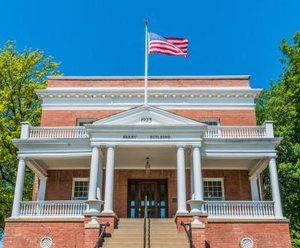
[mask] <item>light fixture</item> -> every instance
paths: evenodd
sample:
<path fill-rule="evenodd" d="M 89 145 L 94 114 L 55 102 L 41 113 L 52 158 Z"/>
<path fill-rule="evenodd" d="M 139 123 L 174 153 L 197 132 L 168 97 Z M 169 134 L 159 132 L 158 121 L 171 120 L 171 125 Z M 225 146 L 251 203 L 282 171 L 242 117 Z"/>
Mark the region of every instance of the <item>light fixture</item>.
<path fill-rule="evenodd" d="M 151 159 L 148 157 L 146 157 L 146 161 L 145 168 L 146 174 L 149 175 L 150 174 L 151 166 L 149 160 Z"/>

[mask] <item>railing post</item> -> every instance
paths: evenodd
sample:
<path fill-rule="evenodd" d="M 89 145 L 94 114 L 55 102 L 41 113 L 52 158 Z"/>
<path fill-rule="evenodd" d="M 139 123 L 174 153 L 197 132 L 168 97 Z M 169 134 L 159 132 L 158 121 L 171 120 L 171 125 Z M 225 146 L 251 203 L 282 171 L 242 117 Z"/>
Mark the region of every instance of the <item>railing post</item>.
<path fill-rule="evenodd" d="M 28 139 L 30 136 L 30 130 L 31 124 L 28 122 L 21 122 L 21 137 L 19 138 L 24 139 Z"/>
<path fill-rule="evenodd" d="M 262 124 L 265 126 L 266 132 L 266 137 L 270 138 L 274 138 L 274 132 L 273 125 L 273 121 L 266 121 Z"/>

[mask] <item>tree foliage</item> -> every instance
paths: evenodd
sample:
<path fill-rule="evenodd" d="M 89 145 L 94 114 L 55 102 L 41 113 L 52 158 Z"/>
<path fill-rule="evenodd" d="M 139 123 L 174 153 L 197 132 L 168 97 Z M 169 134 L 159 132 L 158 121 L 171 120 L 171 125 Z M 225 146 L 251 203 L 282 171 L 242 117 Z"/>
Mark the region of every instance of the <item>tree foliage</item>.
<path fill-rule="evenodd" d="M 41 110 L 40 101 L 35 93 L 35 89 L 40 89 L 46 87 L 46 79 L 47 75 L 55 75 L 59 72 L 55 70 L 59 64 L 53 61 L 52 57 L 45 57 L 43 52 L 38 50 L 24 49 L 24 52 L 18 52 L 13 41 L 8 41 L 0 51 L 0 237 L 3 232 L 4 220 L 10 214 L 13 197 L 16 176 L 17 164 L 18 163 L 16 149 L 11 140 L 20 136 L 21 121 L 27 121 L 35 125 L 39 125 Z M 31 195 L 32 185 L 32 174 L 26 170 L 26 182 L 24 190 L 24 199 L 29 199 Z"/>
<path fill-rule="evenodd" d="M 283 207 L 286 216 L 290 221 L 291 232 L 293 247 L 300 248 L 300 32 L 296 32 L 291 43 L 284 40 L 281 42 L 280 48 L 284 56 L 281 60 L 283 67 L 283 71 L 276 85 L 272 83 L 270 90 L 264 90 L 257 102 L 257 108 L 258 120 L 260 123 L 264 120 L 273 120 L 275 129 L 276 136 L 284 137 L 281 143 L 278 147 L 278 170 L 281 187 L 281 192 Z"/>

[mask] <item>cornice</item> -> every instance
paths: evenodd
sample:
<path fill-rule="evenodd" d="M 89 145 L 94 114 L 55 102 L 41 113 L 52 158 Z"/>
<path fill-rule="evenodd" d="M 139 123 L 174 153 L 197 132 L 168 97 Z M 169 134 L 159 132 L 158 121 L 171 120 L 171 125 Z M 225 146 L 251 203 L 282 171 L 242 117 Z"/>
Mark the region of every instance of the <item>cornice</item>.
<path fill-rule="evenodd" d="M 243 88 L 239 89 L 235 88 L 234 89 L 220 88 L 215 89 L 211 88 L 201 88 L 197 87 L 197 88 L 154 88 L 148 88 L 148 94 L 149 98 L 175 98 L 179 99 L 190 98 L 233 98 L 256 98 L 260 93 L 262 89 L 251 89 Z M 68 89 L 59 89 L 55 89 L 37 90 L 36 92 L 39 97 L 44 98 L 144 98 L 144 88 L 105 88 L 101 89 L 97 88 L 89 89 L 76 89 L 72 88 Z"/>

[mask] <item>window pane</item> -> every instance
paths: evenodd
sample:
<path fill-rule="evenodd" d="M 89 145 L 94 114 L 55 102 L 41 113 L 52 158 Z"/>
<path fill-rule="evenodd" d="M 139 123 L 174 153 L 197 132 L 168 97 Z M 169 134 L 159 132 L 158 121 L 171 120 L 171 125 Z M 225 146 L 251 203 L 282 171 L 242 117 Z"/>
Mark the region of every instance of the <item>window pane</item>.
<path fill-rule="evenodd" d="M 89 182 L 87 181 L 75 181 L 74 186 L 74 199 L 77 200 L 84 200 L 88 199 L 88 188 Z"/>
<path fill-rule="evenodd" d="M 204 196 L 205 200 L 223 200 L 223 193 L 222 182 L 223 181 L 215 179 L 217 180 L 204 181 Z"/>

